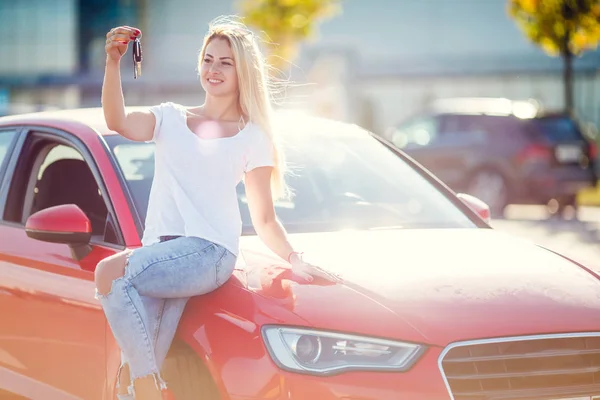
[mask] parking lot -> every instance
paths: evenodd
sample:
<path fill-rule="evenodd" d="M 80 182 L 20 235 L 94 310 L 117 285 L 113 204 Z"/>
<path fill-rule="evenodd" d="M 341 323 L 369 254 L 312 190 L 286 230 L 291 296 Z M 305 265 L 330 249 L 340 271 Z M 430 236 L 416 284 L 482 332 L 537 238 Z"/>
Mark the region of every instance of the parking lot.
<path fill-rule="evenodd" d="M 580 209 L 576 219 L 556 219 L 548 218 L 543 207 L 531 206 L 510 206 L 507 210 L 504 219 L 497 219 L 491 224 L 496 228 L 532 240 L 537 243 L 564 254 L 581 263 L 595 270 L 600 272 L 600 208 L 589 207 Z"/>

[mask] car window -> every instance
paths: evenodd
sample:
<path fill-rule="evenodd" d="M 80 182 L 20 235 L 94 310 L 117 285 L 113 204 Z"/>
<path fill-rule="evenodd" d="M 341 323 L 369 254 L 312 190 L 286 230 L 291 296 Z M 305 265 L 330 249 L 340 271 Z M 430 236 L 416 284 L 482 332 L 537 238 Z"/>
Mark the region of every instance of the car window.
<path fill-rule="evenodd" d="M 54 146 L 43 159 L 38 170 L 32 172 L 35 184 L 33 193 L 28 193 L 31 197 L 29 216 L 38 211 L 54 206 L 66 204 L 76 204 L 87 215 L 91 222 L 93 235 L 104 235 L 107 216 L 107 210 L 104 200 L 91 170 L 81 154 L 75 149 L 69 146 L 59 144 Z"/>
<path fill-rule="evenodd" d="M 575 141 L 582 141 L 584 138 L 576 123 L 571 118 L 558 116 L 556 117 L 552 117 L 536 118 L 531 121 L 535 128 L 548 140 L 553 143 Z"/>
<path fill-rule="evenodd" d="M 0 170 L 1 170 L 7 158 L 8 152 L 13 140 L 16 135 L 16 130 L 8 130 L 6 131 L 0 131 Z"/>
<path fill-rule="evenodd" d="M 417 147 L 429 146 L 436 138 L 438 134 L 439 122 L 438 118 L 434 117 L 418 117 L 396 127 L 391 134 L 391 140 L 398 148 Z"/>
<path fill-rule="evenodd" d="M 479 115 L 472 115 L 451 114 L 443 116 L 440 129 L 440 136 L 446 142 L 460 144 L 473 144 L 482 143 L 493 138 L 504 139 L 515 135 L 524 132 L 522 121 L 515 117 L 511 116 Z"/>
<path fill-rule="evenodd" d="M 481 140 L 485 138 L 485 135 L 489 133 L 491 127 L 490 126 L 485 119 L 479 116 L 453 115 L 446 115 L 442 118 L 441 129 L 441 134 L 447 140 L 462 142 L 471 141 L 475 139 Z"/>
<path fill-rule="evenodd" d="M 325 231 L 343 229 L 378 229 L 388 227 L 419 228 L 426 227 L 449 228 L 477 226 L 456 205 L 410 165 L 384 145 L 364 132 L 359 134 L 319 135 L 317 130 L 286 135 L 283 141 L 287 161 L 292 168 L 285 178 L 295 195 L 291 198 L 275 202 L 277 215 L 289 232 Z M 115 134 L 105 138 L 120 166 L 143 223 L 147 210 L 147 202 L 154 172 L 153 145 L 129 141 Z M 244 186 L 241 182 L 237 189 L 244 230 L 251 233 L 252 228 Z"/>
<path fill-rule="evenodd" d="M 143 210 L 144 215 L 147 207 L 150 189 L 154 173 L 154 143 L 142 142 L 144 143 L 126 144 L 120 144 L 114 147 L 113 150 L 129 188 L 133 193 L 133 200 L 137 210 Z"/>
<path fill-rule="evenodd" d="M 55 206 L 67 204 L 76 204 L 87 216 L 91 221 L 92 234 L 95 239 L 109 243 L 120 244 L 115 221 L 111 218 L 102 192 L 99 187 L 91 167 L 80 152 L 74 147 L 47 139 L 41 140 L 37 134 L 31 133 L 24 146 L 27 151 L 22 151 L 23 156 L 14 172 L 9 191 L 4 216 L 4 220 L 24 225 L 31 214 Z"/>
<path fill-rule="evenodd" d="M 49 165 L 59 160 L 64 159 L 74 159 L 83 161 L 83 157 L 78 151 L 71 147 L 63 145 L 57 145 L 48 153 L 39 169 L 37 176 L 38 180 L 42 178 L 44 172 Z"/>

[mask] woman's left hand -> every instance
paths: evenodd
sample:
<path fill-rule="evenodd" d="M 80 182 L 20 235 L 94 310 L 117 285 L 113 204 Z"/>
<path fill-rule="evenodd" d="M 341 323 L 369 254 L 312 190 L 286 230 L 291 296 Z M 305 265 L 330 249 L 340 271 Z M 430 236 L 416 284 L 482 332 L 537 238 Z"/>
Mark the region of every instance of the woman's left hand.
<path fill-rule="evenodd" d="M 318 277 L 327 280 L 331 282 L 340 282 L 341 278 L 336 275 L 325 270 L 304 260 L 303 256 L 299 253 L 295 253 L 290 256 L 290 261 L 292 268 L 292 272 L 297 276 L 304 279 L 309 282 L 313 281 L 314 277 Z"/>

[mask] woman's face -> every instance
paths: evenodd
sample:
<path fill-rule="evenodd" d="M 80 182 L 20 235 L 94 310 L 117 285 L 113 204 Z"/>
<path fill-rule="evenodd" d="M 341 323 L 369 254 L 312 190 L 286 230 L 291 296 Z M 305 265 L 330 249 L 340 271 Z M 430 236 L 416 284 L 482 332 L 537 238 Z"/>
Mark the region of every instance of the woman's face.
<path fill-rule="evenodd" d="M 221 97 L 234 95 L 238 93 L 238 83 L 235 63 L 233 59 L 233 55 L 229 43 L 226 39 L 216 38 L 209 42 L 206 48 L 204 59 L 201 62 L 200 77 L 201 75 L 201 85 L 208 94 Z"/>

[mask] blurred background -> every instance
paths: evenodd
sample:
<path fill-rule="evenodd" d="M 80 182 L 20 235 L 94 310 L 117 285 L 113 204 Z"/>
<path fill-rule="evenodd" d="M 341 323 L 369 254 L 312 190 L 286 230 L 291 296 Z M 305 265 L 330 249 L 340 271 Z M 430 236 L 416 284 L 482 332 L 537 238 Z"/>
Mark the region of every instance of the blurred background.
<path fill-rule="evenodd" d="M 186 0 L 0 0 L 0 115 L 49 109 L 99 106 L 104 67 L 106 32 L 118 25 L 138 26 L 143 32 L 143 77 L 134 81 L 130 51 L 124 58 L 122 72 L 126 105 L 153 105 L 167 100 L 193 106 L 203 102 L 203 92 L 197 78 L 197 58 L 209 21 L 219 15 L 236 14 L 273 44 L 265 43 L 265 50 L 279 71 L 272 76 L 291 83 L 278 99 L 278 107 L 298 109 L 318 115 L 357 124 L 389 139 L 411 154 L 410 129 L 402 127 L 419 115 L 437 123 L 442 113 L 431 109 L 438 99 L 474 98 L 471 114 L 498 115 L 517 118 L 514 100 L 534 107 L 534 113 L 555 113 L 558 118 L 548 137 L 570 137 L 587 143 L 584 153 L 578 154 L 568 168 L 598 169 L 600 111 L 600 0 Z M 576 205 L 591 207 L 583 220 L 600 225 L 600 187 L 595 181 L 577 192 Z M 435 133 L 431 123 L 418 125 L 413 147 L 427 147 Z M 540 147 L 530 143 L 515 156 L 540 157 Z M 440 149 L 448 156 L 461 142 L 454 136 L 453 141 Z M 482 106 L 481 98 L 497 99 L 492 111 Z M 463 146 L 458 158 L 478 152 L 477 148 Z M 485 121 L 468 140 L 480 140 Z M 526 220 L 532 216 L 532 210 L 520 213 Z M 512 140 L 502 131 L 502 143 Z M 489 129 L 497 132 L 500 123 Z"/>
<path fill-rule="evenodd" d="M 304 3 L 335 4 L 336 8 L 320 19 L 314 16 L 312 36 L 299 41 L 297 52 L 282 69 L 297 85 L 288 102 L 335 118 L 356 122 L 370 129 L 379 131 L 411 114 L 435 98 L 465 96 L 505 97 L 512 99 L 534 98 L 552 110 L 564 107 L 562 58 L 550 56 L 526 37 L 509 14 L 507 0 L 345 0 L 336 2 L 313 0 Z M 202 101 L 202 91 L 197 79 L 197 56 L 208 22 L 218 15 L 235 13 L 243 16 L 244 4 L 260 4 L 266 1 L 189 0 L 0 0 L 0 112 L 10 112 L 12 106 L 86 107 L 99 106 L 105 56 L 104 51 L 105 35 L 113 26 L 126 25 L 139 27 L 143 32 L 143 78 L 134 82 L 129 64 L 131 57 L 125 57 L 123 75 L 127 105 L 146 105 L 170 99 L 184 103 L 196 104 Z M 590 50 L 573 61 L 575 112 L 587 123 L 600 124 L 600 51 Z M 280 0 L 281 4 L 303 3 L 295 0 Z"/>

